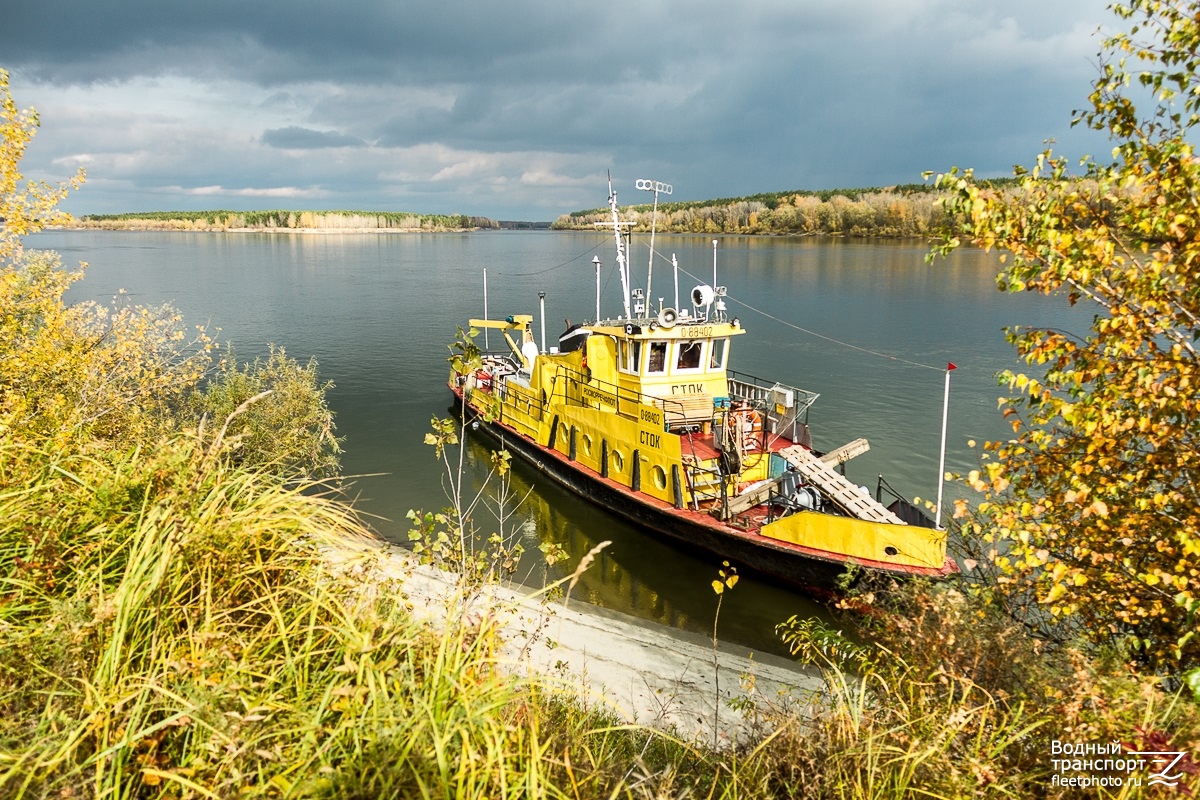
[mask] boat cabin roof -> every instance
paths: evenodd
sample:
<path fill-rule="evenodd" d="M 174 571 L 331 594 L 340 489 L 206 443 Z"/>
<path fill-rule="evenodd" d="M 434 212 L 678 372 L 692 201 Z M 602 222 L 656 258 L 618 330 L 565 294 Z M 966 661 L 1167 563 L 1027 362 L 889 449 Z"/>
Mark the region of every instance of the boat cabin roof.
<path fill-rule="evenodd" d="M 619 338 L 628 338 L 641 340 L 682 339 L 710 339 L 744 334 L 745 330 L 736 322 L 714 322 L 698 320 L 683 320 L 669 326 L 664 326 L 652 319 L 630 321 L 614 320 L 606 320 L 588 326 L 592 333 L 610 335 Z"/>

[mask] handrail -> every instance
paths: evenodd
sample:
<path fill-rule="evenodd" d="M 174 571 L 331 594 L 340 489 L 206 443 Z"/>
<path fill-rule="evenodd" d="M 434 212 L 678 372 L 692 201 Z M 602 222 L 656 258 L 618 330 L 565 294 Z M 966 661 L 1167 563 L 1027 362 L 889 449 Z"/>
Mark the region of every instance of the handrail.
<path fill-rule="evenodd" d="M 726 370 L 727 382 L 740 384 L 750 389 L 755 389 L 762 393 L 762 396 L 755 399 L 764 399 L 766 395 L 775 390 L 790 390 L 802 396 L 806 401 L 803 407 L 804 411 L 820 397 L 819 393 L 793 386 L 786 385 L 776 381 L 770 381 L 749 374 L 737 372 L 733 370 Z"/>
<path fill-rule="evenodd" d="M 565 381 L 560 386 L 559 377 L 563 377 L 583 385 L 594 384 L 602 391 L 612 395 L 615 401 L 614 410 L 620 416 L 630 419 L 638 420 L 638 414 L 622 410 L 621 405 L 622 401 L 631 402 L 638 405 L 657 406 L 663 410 L 665 419 L 668 412 L 667 403 L 678 408 L 677 413 L 682 415 L 684 410 L 682 403 L 641 393 L 624 387 L 594 378 L 589 379 L 584 373 L 569 366 L 559 364 L 556 368 L 554 379 L 554 393 L 557 397 L 560 391 L 565 403 L 577 402 L 582 407 L 599 407 L 602 403 L 583 400 L 574 401 L 566 394 Z"/>

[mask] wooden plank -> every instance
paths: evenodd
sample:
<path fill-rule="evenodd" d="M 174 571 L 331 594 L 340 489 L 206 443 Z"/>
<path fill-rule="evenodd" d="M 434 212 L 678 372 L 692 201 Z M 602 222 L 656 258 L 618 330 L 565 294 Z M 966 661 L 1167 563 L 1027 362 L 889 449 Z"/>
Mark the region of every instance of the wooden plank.
<path fill-rule="evenodd" d="M 894 524 L 903 524 L 902 520 L 868 495 L 863 494 L 860 487 L 852 483 L 835 471 L 831 465 L 823 461 L 801 446 L 795 446 L 779 451 L 779 455 L 784 458 L 807 478 L 817 485 L 837 503 L 859 518 L 864 520 Z"/>
<path fill-rule="evenodd" d="M 728 514 L 732 516 L 743 512 L 766 501 L 772 491 L 782 482 L 785 475 L 730 499 L 728 503 Z"/>
<path fill-rule="evenodd" d="M 870 447 L 869 442 L 864 438 L 860 438 L 832 450 L 820 457 L 820 461 L 836 466 L 844 463 L 852 458 L 869 451 Z"/>
<path fill-rule="evenodd" d="M 785 474 L 767 483 L 748 491 L 729 500 L 729 515 L 736 515 L 765 502 L 786 476 Z M 860 438 L 838 448 L 820 457 L 820 461 L 832 465 L 839 465 L 858 455 L 868 451 L 870 446 L 866 439 Z M 862 506 L 856 502 L 858 497 L 857 492 L 854 500 L 848 501 L 855 503 L 854 511 Z"/>

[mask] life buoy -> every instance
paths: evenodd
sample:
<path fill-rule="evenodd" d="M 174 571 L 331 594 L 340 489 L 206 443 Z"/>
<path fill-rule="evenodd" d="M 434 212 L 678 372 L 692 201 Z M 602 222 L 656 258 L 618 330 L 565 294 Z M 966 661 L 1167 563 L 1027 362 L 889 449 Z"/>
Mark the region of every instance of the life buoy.
<path fill-rule="evenodd" d="M 747 406 L 734 409 L 731 413 L 732 428 L 740 434 L 743 450 L 749 452 L 760 450 L 762 445 L 762 418 L 758 412 Z"/>

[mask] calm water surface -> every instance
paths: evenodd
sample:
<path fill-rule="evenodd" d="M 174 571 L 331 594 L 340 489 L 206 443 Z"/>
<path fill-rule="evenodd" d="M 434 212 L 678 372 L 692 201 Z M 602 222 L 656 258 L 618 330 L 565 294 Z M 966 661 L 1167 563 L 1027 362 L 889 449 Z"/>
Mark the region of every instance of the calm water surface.
<path fill-rule="evenodd" d="M 595 314 L 594 254 L 604 262 L 602 313 L 616 315 L 619 302 L 610 236 L 581 233 L 513 232 L 413 235 L 344 235 L 51 232 L 32 237 L 31 246 L 59 251 L 67 264 L 85 260 L 91 267 L 70 298 L 108 300 L 124 287 L 134 303 L 175 305 L 189 323 L 217 325 L 242 361 L 264 353 L 273 342 L 301 360 L 316 357 L 323 377 L 336 383 L 330 398 L 345 445 L 344 470 L 355 476 L 360 505 L 383 536 L 403 542 L 409 508 L 437 509 L 445 503 L 441 471 L 422 439 L 432 417 L 448 415 L 447 347 L 470 316 L 483 316 L 482 270 L 487 267 L 490 316 L 538 312 L 537 292 L 546 291 L 547 341 L 555 343 L 566 319 L 582 322 Z M 1057 300 L 995 291 L 996 257 L 968 251 L 928 267 L 921 243 L 725 237 L 719 243 L 719 283 L 729 286 L 731 311 L 750 332 L 733 343 L 732 368 L 822 393 L 810 416 L 816 446 L 826 450 L 862 436 L 873 448 L 847 465 L 848 476 L 873 489 L 879 472 L 907 497 L 935 498 L 944 365 L 954 361 L 947 469 L 965 473 L 977 463 L 966 441 L 1002 438 L 1006 431 L 997 411 L 995 371 L 1019 366 L 1001 331 L 1007 325 L 1050 325 L 1070 330 L 1085 330 L 1091 314 Z M 709 586 L 719 565 L 670 548 L 518 467 L 513 489 L 529 496 L 507 524 L 533 552 L 542 540 L 563 544 L 576 560 L 601 539 L 614 542 L 572 596 L 695 632 L 710 631 L 715 599 Z M 745 578 L 721 609 L 722 639 L 774 651 L 772 627 L 790 615 L 817 613 L 810 600 Z M 712 237 L 659 236 L 655 248 L 707 282 L 712 276 Z M 669 263 L 658 260 L 653 295 L 671 300 L 674 290 Z M 487 450 L 471 441 L 465 454 L 471 480 L 479 481 Z M 634 246 L 635 279 L 644 286 L 648 253 L 644 242 Z M 793 325 L 851 345 L 933 367 L 928 370 L 804 333 Z M 698 281 L 681 275 L 682 296 Z M 541 574 L 531 557 L 525 568 Z"/>

